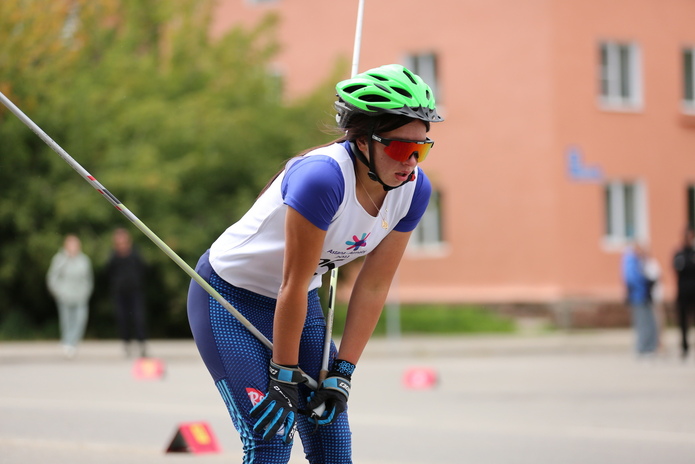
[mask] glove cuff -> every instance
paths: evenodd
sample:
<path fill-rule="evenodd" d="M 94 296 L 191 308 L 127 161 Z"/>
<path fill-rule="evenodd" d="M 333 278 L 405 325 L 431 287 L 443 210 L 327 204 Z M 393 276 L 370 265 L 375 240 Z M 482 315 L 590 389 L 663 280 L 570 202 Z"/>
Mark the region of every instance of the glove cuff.
<path fill-rule="evenodd" d="M 297 366 L 284 366 L 275 363 L 271 360 L 269 364 L 269 377 L 276 381 L 288 384 L 295 384 L 304 383 L 306 380 Z"/>
<path fill-rule="evenodd" d="M 356 367 L 355 365 L 347 361 L 340 359 L 335 359 L 332 366 L 331 373 L 337 374 L 351 381 L 351 377 Z"/>
<path fill-rule="evenodd" d="M 351 384 L 350 380 L 342 377 L 330 374 L 322 383 L 320 387 L 326 390 L 332 390 L 338 392 L 344 396 L 346 401 L 348 399 L 351 389 Z"/>

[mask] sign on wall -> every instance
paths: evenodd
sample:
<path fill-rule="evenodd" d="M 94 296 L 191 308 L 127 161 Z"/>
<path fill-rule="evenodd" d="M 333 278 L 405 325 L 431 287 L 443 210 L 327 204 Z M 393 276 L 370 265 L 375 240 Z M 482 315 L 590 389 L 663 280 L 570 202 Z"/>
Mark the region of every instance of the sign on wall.
<path fill-rule="evenodd" d="M 604 177 L 601 167 L 596 165 L 585 165 L 583 159 L 583 154 L 579 148 L 575 146 L 572 146 L 567 149 L 566 156 L 567 173 L 570 179 L 574 181 L 595 182 L 602 181 Z"/>

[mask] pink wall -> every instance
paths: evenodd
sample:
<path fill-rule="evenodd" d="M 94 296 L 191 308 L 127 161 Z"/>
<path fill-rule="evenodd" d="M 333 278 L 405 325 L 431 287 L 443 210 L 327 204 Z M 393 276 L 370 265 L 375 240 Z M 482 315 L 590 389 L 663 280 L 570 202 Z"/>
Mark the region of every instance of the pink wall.
<path fill-rule="evenodd" d="M 609 179 L 640 179 L 647 183 L 650 245 L 666 272 L 668 292 L 674 291 L 669 261 L 685 224 L 685 184 L 695 181 L 695 129 L 687 129 L 680 123 L 680 47 L 695 44 L 695 3 L 688 0 L 611 0 L 524 0 L 442 0 L 435 2 L 366 0 L 360 71 L 391 62 L 400 62 L 405 53 L 436 51 L 439 61 L 440 107 L 447 120 L 430 131 L 437 145 L 423 167 L 444 200 L 445 249 L 436 254 L 408 253 L 399 272 L 397 294 L 406 301 L 483 301 L 552 302 L 567 298 L 619 300 L 623 293 L 619 277 L 620 250 L 606 248 L 603 243 L 603 184 L 573 182 L 566 176 L 565 155 L 571 145 L 579 146 L 587 163 L 599 165 Z M 213 33 L 218 34 L 235 23 L 253 24 L 267 11 L 277 11 L 282 20 L 279 35 L 283 48 L 276 65 L 285 73 L 289 96 L 300 96 L 331 75 L 338 58 L 351 62 L 358 2 L 319 2 L 311 0 L 282 0 L 263 6 L 250 5 L 247 0 L 222 0 Z M 603 39 L 636 41 L 641 46 L 645 108 L 637 113 L 607 112 L 598 107 L 598 42 Z"/>

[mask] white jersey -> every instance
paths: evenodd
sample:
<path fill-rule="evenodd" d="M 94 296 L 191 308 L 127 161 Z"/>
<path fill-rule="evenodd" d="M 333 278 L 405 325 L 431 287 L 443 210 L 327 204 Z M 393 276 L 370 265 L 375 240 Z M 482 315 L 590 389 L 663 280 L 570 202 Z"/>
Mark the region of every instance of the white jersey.
<path fill-rule="evenodd" d="M 415 170 L 416 179 L 388 192 L 379 215 L 375 217 L 366 212 L 356 198 L 355 160 L 349 143 L 345 142 L 322 147 L 289 162 L 285 169 L 239 221 L 228 228 L 210 247 L 210 264 L 217 274 L 231 284 L 271 298 L 277 298 L 281 284 L 285 244 L 284 228 L 286 211 L 289 205 L 326 232 L 320 259 L 308 290 L 321 286 L 321 276 L 327 271 L 365 255 L 375 248 L 391 230 L 409 231 L 414 228 L 426 208 L 431 189 L 429 182 L 418 166 Z M 382 218 L 388 227 L 383 229 Z"/>

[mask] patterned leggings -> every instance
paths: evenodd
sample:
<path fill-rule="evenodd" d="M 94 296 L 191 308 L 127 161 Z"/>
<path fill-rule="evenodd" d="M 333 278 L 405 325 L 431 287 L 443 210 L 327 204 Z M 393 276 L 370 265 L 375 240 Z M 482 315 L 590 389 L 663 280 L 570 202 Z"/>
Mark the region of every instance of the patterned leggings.
<path fill-rule="evenodd" d="M 191 328 L 198 349 L 227 407 L 233 422 L 242 440 L 245 464 L 284 464 L 289 462 L 292 444 L 284 445 L 281 436 L 282 428 L 272 440 L 263 441 L 261 434 L 253 432 L 254 420 L 249 417 L 251 407 L 261 400 L 268 387 L 267 367 L 272 353 L 218 302 L 192 280 L 189 290 L 188 301 L 188 315 Z M 298 431 L 308 461 L 313 464 L 351 464 L 351 433 L 346 412 L 332 424 L 318 428 L 308 422 L 306 416 L 298 415 Z M 212 269 L 206 252 L 198 263 L 196 271 L 262 333 L 272 341 L 273 318 L 276 300 L 231 285 L 219 277 Z M 308 293 L 308 313 L 300 343 L 299 366 L 310 376 L 317 380 L 321 365 L 325 322 L 317 290 Z M 311 391 L 304 385 L 300 385 L 300 408 L 304 406 Z M 336 355 L 335 345 L 331 344 L 331 361 Z"/>

